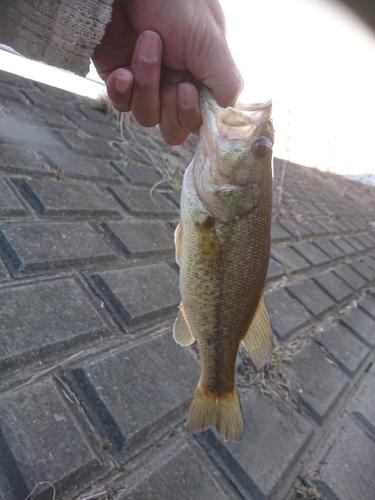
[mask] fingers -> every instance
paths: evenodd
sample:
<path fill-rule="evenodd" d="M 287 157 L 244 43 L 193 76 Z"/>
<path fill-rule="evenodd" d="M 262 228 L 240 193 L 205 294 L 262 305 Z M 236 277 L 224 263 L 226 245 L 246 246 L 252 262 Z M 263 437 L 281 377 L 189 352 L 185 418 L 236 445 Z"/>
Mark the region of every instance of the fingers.
<path fill-rule="evenodd" d="M 191 83 L 184 81 L 191 78 L 187 72 L 183 71 L 165 70 L 163 74 L 161 89 L 161 110 L 160 131 L 164 140 L 171 145 L 178 145 L 184 143 L 189 137 L 192 132 L 198 134 L 202 121 L 199 100 L 199 93 L 195 86 Z"/>
<path fill-rule="evenodd" d="M 142 126 L 149 127 L 153 126 L 159 123 L 160 119 L 160 79 L 162 48 L 162 41 L 158 34 L 152 31 L 146 31 L 139 36 L 136 44 L 130 70 L 134 78 L 132 97 L 130 106 L 135 118 Z"/>
<path fill-rule="evenodd" d="M 146 31 L 138 37 L 130 67 L 123 67 L 107 73 L 107 92 L 116 109 L 123 112 L 131 110 L 135 118 L 142 126 L 150 127 L 160 123 L 160 131 L 165 141 L 169 144 L 174 145 L 181 144 L 186 141 L 191 133 L 198 134 L 202 121 L 197 88 L 189 81 L 193 79 L 189 72 L 173 70 L 163 67 L 163 76 L 161 75 L 162 43 L 158 34 L 152 31 Z"/>

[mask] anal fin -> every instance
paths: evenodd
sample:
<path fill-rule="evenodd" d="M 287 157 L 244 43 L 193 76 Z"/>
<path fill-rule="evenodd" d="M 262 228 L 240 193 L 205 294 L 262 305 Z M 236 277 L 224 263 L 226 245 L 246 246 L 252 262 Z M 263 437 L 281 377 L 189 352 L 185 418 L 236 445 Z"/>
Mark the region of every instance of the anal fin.
<path fill-rule="evenodd" d="M 245 336 L 242 340 L 242 342 L 256 368 L 259 369 L 265 365 L 272 355 L 273 335 L 270 320 L 265 301 L 263 296 L 262 296 L 251 324 Z"/>
<path fill-rule="evenodd" d="M 181 301 L 179 308 L 178 314 L 173 327 L 173 335 L 175 340 L 179 345 L 184 346 L 188 346 L 192 344 L 195 340 L 186 316 L 183 305 Z"/>

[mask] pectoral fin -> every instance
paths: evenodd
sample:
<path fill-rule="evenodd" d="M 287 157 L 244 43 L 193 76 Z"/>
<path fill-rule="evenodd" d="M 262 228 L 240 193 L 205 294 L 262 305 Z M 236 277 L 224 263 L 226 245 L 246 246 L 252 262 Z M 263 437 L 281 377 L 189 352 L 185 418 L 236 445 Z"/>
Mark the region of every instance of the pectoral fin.
<path fill-rule="evenodd" d="M 245 336 L 242 340 L 242 342 L 256 368 L 260 370 L 270 358 L 272 353 L 273 336 L 269 316 L 263 295 L 262 297 L 252 322 Z"/>
<path fill-rule="evenodd" d="M 188 346 L 192 344 L 195 340 L 190 327 L 188 323 L 182 302 L 179 307 L 179 311 L 173 327 L 173 335 L 176 342 L 182 346 Z"/>
<path fill-rule="evenodd" d="M 198 234 L 198 247 L 204 268 L 211 272 L 215 272 L 221 264 L 222 259 L 220 243 L 215 231 L 215 221 L 213 217 L 209 217 L 202 223 L 196 223 L 196 226 Z"/>
<path fill-rule="evenodd" d="M 181 256 L 182 244 L 182 227 L 181 222 L 179 222 L 176 228 L 174 233 L 175 253 L 175 259 L 177 264 L 180 265 Z"/>

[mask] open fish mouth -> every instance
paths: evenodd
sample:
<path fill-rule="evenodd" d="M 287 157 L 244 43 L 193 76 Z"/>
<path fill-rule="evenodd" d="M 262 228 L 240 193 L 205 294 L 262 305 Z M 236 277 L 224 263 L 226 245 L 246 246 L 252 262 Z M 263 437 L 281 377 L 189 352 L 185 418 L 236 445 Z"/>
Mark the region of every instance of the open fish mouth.
<path fill-rule="evenodd" d="M 214 138 L 215 137 L 226 140 L 248 141 L 258 126 L 271 120 L 272 106 L 272 100 L 268 100 L 262 103 L 248 104 L 237 107 L 231 107 L 223 108 L 218 105 L 207 88 L 201 86 L 200 91 L 203 126 L 207 131 L 206 136 Z"/>
<path fill-rule="evenodd" d="M 246 104 L 242 106 L 222 108 L 217 104 L 208 89 L 202 86 L 200 89 L 201 99 L 201 107 L 203 116 L 203 120 L 207 120 L 211 127 L 213 127 L 212 132 L 214 133 L 217 126 L 220 123 L 229 127 L 246 127 L 253 125 L 252 130 L 258 125 L 270 119 L 272 110 L 272 100 L 268 100 L 262 103 Z M 217 124 L 214 128 L 214 116 L 216 119 Z"/>

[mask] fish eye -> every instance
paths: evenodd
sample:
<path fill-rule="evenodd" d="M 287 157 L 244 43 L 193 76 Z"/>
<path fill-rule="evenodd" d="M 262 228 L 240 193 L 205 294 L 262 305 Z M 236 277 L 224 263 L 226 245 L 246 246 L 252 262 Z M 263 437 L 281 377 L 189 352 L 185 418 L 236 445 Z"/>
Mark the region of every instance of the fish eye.
<path fill-rule="evenodd" d="M 262 136 L 256 141 L 252 144 L 252 152 L 255 158 L 258 159 L 262 159 L 266 157 L 271 152 L 273 144 L 269 138 Z"/>

